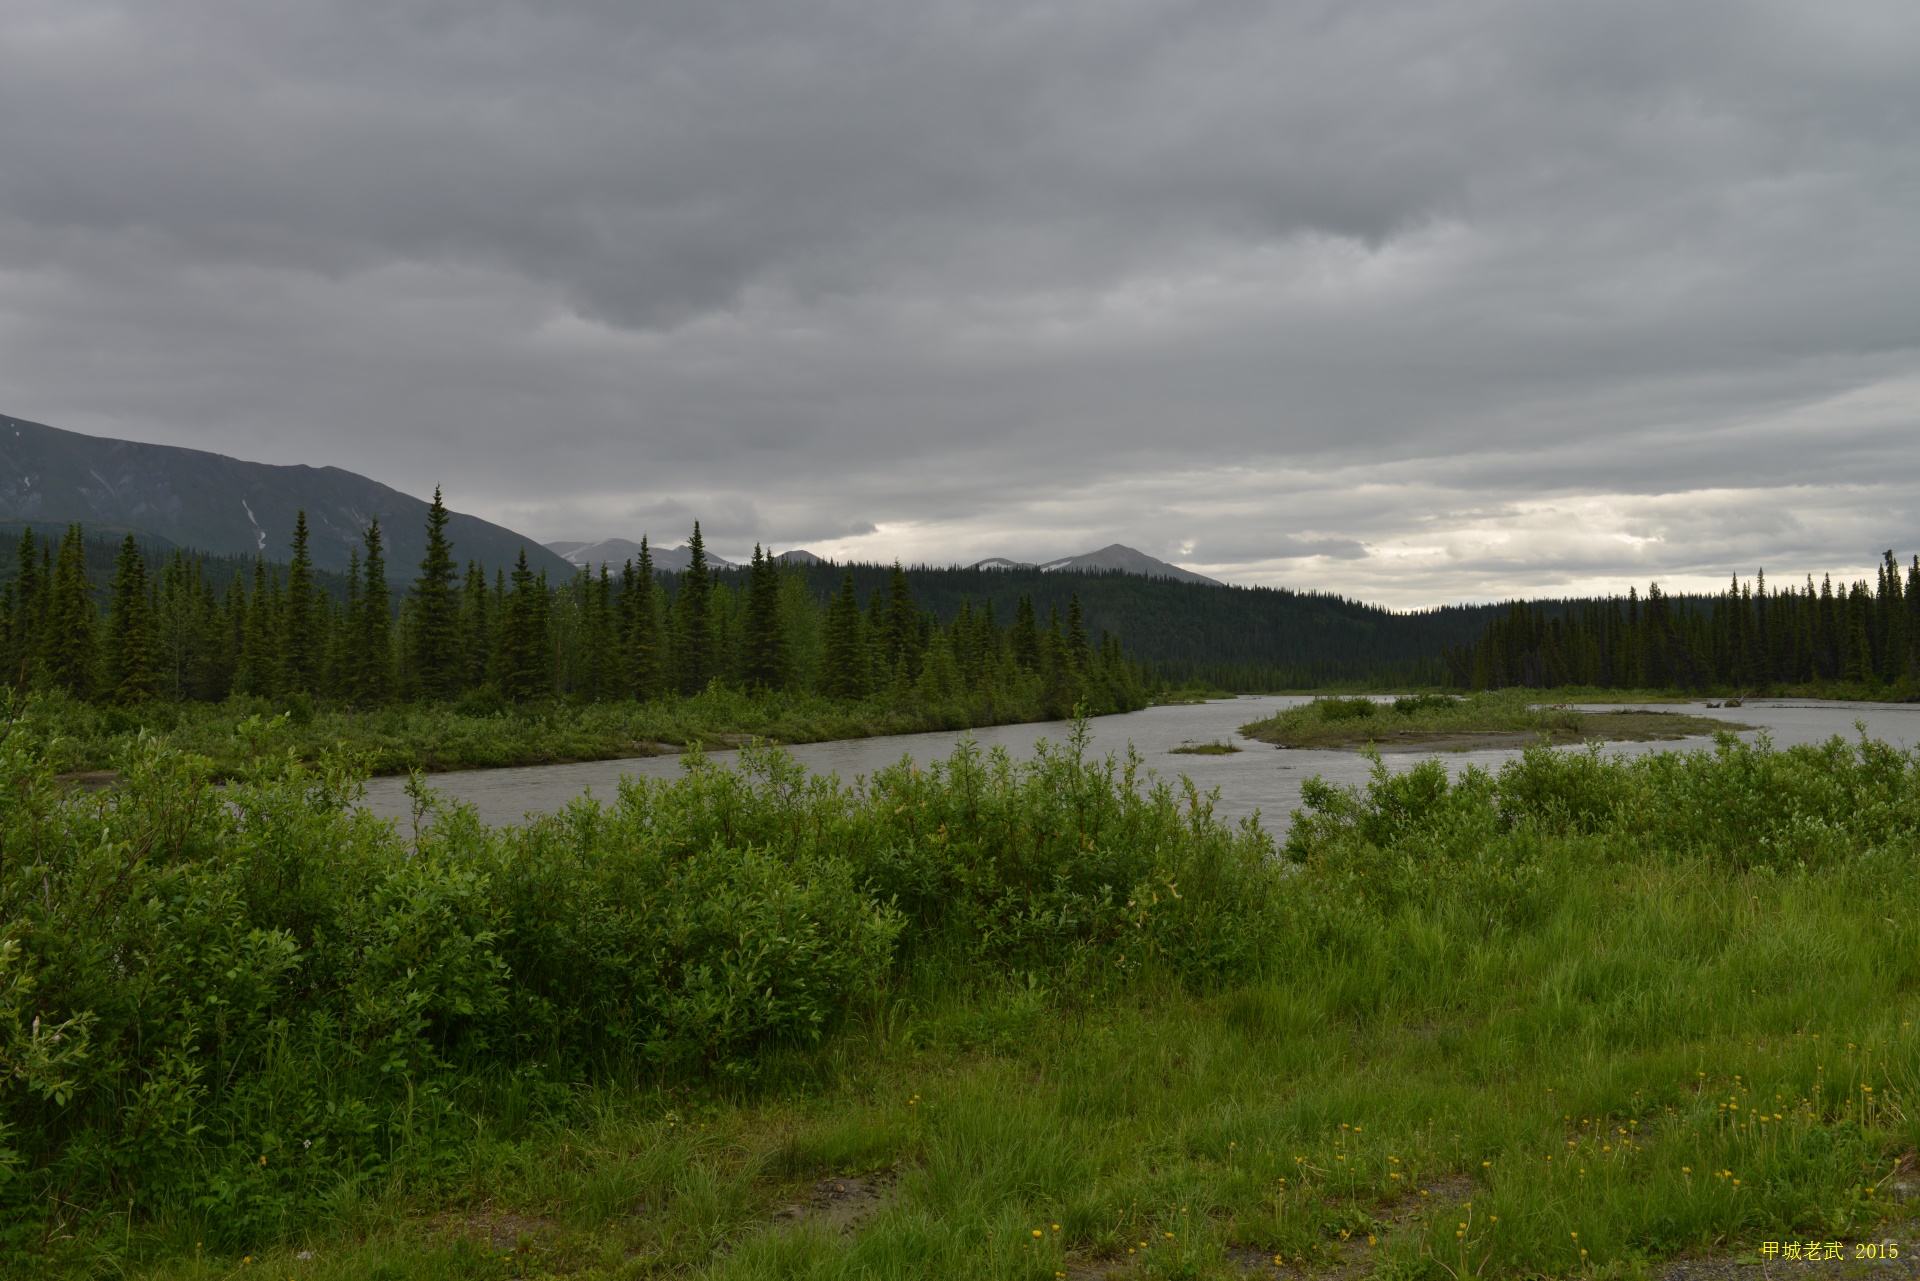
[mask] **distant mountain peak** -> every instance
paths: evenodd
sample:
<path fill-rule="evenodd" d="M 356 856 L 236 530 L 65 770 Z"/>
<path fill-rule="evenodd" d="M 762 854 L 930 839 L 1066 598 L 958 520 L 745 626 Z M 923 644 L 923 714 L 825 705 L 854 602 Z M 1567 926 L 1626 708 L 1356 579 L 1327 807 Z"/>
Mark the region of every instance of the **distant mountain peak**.
<path fill-rule="evenodd" d="M 990 569 L 1037 569 L 1043 572 L 1120 572 L 1147 577 L 1218 586 L 1225 585 L 1211 578 L 1158 559 L 1122 544 L 1114 543 L 1095 551 L 1039 563 L 1013 561 L 1003 557 L 995 557 L 975 563 L 971 568 Z"/>
<path fill-rule="evenodd" d="M 637 560 L 641 549 L 639 543 L 624 538 L 611 538 L 595 542 L 561 541 L 545 544 L 546 549 L 555 553 L 576 567 L 594 569 L 603 564 L 611 566 L 623 565 L 628 560 Z M 668 548 L 651 545 L 649 549 L 656 572 L 683 572 L 691 564 L 691 548 L 684 543 L 676 547 Z M 709 550 L 706 554 L 707 564 L 713 568 L 738 568 L 733 563 Z"/>

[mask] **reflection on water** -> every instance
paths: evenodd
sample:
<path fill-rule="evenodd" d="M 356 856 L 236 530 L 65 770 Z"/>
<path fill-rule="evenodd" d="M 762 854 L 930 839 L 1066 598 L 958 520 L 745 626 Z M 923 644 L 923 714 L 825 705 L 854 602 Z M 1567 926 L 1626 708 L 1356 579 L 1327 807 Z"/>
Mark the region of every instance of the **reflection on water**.
<path fill-rule="evenodd" d="M 1297 696 L 1261 696 L 1151 709 L 1091 721 L 1090 750 L 1097 754 L 1120 753 L 1131 743 L 1163 778 L 1188 775 L 1204 790 L 1218 789 L 1217 813 L 1236 818 L 1257 812 L 1272 830 L 1284 830 L 1288 814 L 1299 805 L 1301 782 L 1315 774 L 1342 784 L 1365 781 L 1370 762 L 1352 752 L 1278 749 L 1240 736 L 1238 726 L 1307 700 Z M 475 806 L 483 821 L 494 825 L 517 822 L 530 813 L 553 812 L 588 790 L 603 799 L 613 796 L 621 775 L 671 777 L 682 768 L 678 757 L 471 771 L 430 776 L 429 783 L 444 796 Z M 1835 734 L 1854 737 L 1856 722 L 1864 723 L 1867 734 L 1906 749 L 1920 742 L 1920 705 L 1794 701 L 1749 701 L 1743 708 L 1708 710 L 1703 702 L 1659 706 L 1659 710 L 1685 710 L 1764 730 L 1778 747 L 1823 741 Z M 969 733 L 983 748 L 1002 747 L 1017 759 L 1030 755 L 1037 740 L 1063 741 L 1068 725 L 1052 722 L 965 731 L 892 736 L 806 745 L 787 749 L 809 770 L 850 780 L 910 756 L 923 765 L 945 757 Z M 370 782 L 364 806 L 377 815 L 399 818 L 411 813 L 402 778 Z M 1509 748 L 1438 754 L 1456 771 L 1472 764 L 1494 767 L 1518 754 Z M 1245 750 L 1220 757 L 1171 753 L 1174 747 L 1216 740 L 1234 741 Z M 1609 745 L 1606 751 L 1628 754 L 1702 746 L 1706 739 Z M 1417 752 L 1388 756 L 1388 767 L 1399 772 L 1423 758 Z M 734 752 L 711 752 L 711 760 L 726 761 Z"/>

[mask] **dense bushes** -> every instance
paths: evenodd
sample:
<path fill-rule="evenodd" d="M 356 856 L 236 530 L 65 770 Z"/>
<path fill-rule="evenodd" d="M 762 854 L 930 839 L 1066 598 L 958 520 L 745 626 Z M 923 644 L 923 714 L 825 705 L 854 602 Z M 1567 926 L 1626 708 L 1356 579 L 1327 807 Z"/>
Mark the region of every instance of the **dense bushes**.
<path fill-rule="evenodd" d="M 1372 780 L 1363 788 L 1340 788 L 1310 779 L 1286 848 L 1300 862 L 1344 857 L 1366 848 L 1421 862 L 1478 857 L 1500 842 L 1537 842 L 1544 837 L 1606 837 L 1637 854 L 1674 859 L 1701 859 L 1730 870 L 1807 868 L 1816 870 L 1894 850 L 1910 856 L 1920 838 L 1920 757 L 1868 738 L 1775 750 L 1764 736 L 1752 744 L 1722 732 L 1711 750 L 1629 756 L 1606 752 L 1599 744 L 1570 752 L 1534 745 L 1494 773 L 1472 766 L 1453 779 L 1442 761 L 1430 757 L 1397 774 L 1376 756 Z"/>
<path fill-rule="evenodd" d="M 751 751 L 738 771 L 691 759 L 681 780 L 627 782 L 611 805 L 588 801 L 523 828 L 494 830 L 423 792 L 420 821 L 406 834 L 352 809 L 358 778 L 346 766 L 263 754 L 232 787 L 215 788 L 206 761 L 144 741 L 122 761 L 123 785 L 90 797 L 61 787 L 29 735 L 6 740 L 0 947 L 0 1118 L 6 1126 L 0 1204 L 16 1224 L 85 1206 L 119 1215 L 185 1207 L 237 1237 L 269 1230 L 300 1203 L 387 1170 L 430 1168 L 435 1147 L 472 1128 L 462 1113 L 474 1083 L 503 1075 L 562 1083 L 598 1072 L 751 1075 L 769 1047 L 811 1043 L 915 959 L 963 971 L 1043 968 L 1109 984 L 1147 964 L 1200 980 L 1252 966 L 1262 929 L 1224 930 L 1224 915 L 1257 913 L 1271 891 L 1271 847 L 1257 831 L 1215 823 L 1203 798 L 1140 786 L 1139 762 L 1089 762 L 1075 741 L 1021 766 L 967 747 L 931 771 L 902 764 L 857 787 L 809 777 L 779 751 Z"/>

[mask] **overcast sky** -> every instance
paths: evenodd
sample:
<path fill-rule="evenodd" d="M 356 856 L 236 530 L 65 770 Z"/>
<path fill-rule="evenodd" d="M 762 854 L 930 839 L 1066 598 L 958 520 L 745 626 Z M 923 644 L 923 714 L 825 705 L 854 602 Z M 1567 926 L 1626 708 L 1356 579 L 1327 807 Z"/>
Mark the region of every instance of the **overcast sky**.
<path fill-rule="evenodd" d="M 1395 605 L 1723 581 L 1729 572 L 1861 571 L 1883 550 L 1920 551 L 1920 3 L 1879 3 L 1125 0 L 980 4 L 890 0 L 10 0 L 0 7 L 0 411 L 85 432 L 348 468 L 547 539 L 621 536 L 679 542 L 697 516 L 716 549 L 737 558 L 756 541 L 866 559 L 1044 558 L 1122 542 L 1229 581 L 1327 589 Z"/>

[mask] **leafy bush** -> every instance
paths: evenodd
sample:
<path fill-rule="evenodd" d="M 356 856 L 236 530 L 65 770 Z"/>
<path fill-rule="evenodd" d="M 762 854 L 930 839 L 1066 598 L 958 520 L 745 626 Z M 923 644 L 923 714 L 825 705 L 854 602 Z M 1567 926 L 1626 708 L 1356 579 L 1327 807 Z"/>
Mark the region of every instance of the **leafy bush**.
<path fill-rule="evenodd" d="M 1139 760 L 1086 760 L 1084 731 L 1025 765 L 966 746 L 931 770 L 906 761 L 857 787 L 811 777 L 779 750 L 750 750 L 737 770 L 691 755 L 679 780 L 627 780 L 611 805 L 585 799 L 559 814 L 497 831 L 429 795 L 416 833 L 355 810 L 361 775 L 344 758 L 305 764 L 256 718 L 242 777 L 220 788 L 209 761 L 142 738 L 119 761 L 122 786 L 90 796 L 61 786 L 51 773 L 58 743 L 21 731 L 0 742 L 6 780 L 0 803 L 0 1203 L 9 1221 L 28 1225 L 63 1205 L 122 1215 L 186 1210 L 228 1241 L 269 1236 L 333 1189 L 393 1172 L 422 1178 L 443 1146 L 472 1134 L 462 1098 L 496 1076 L 583 1080 L 596 1071 L 751 1077 L 771 1047 L 812 1045 L 919 957 L 1000 979 L 1036 971 L 1109 986 L 1146 967 L 1199 984 L 1254 969 L 1273 930 L 1259 925 L 1278 893 L 1271 843 L 1255 829 L 1215 822 L 1208 798 L 1143 778 Z"/>
<path fill-rule="evenodd" d="M 1309 705 L 1313 714 L 1323 721 L 1338 722 L 1369 719 L 1375 715 L 1378 709 L 1373 700 L 1360 696 L 1316 699 Z"/>
<path fill-rule="evenodd" d="M 1705 858 L 1735 869 L 1827 866 L 1888 849 L 1911 850 L 1920 838 L 1920 755 L 1865 738 L 1778 750 L 1763 736 L 1753 744 L 1723 733 L 1711 749 L 1626 756 L 1606 754 L 1598 745 L 1566 752 L 1535 744 L 1493 775 L 1473 767 L 1451 781 L 1442 763 L 1428 758 L 1397 774 L 1377 756 L 1365 788 L 1344 788 L 1310 779 L 1286 849 L 1300 861 L 1329 857 L 1341 849 L 1363 844 L 1402 855 L 1442 852 L 1460 855 L 1510 833 L 1631 839 L 1635 849 L 1674 858 Z"/>
<path fill-rule="evenodd" d="M 1404 716 L 1416 715 L 1423 712 L 1447 710 L 1458 706 L 1463 700 L 1457 696 L 1437 693 L 1397 696 L 1392 703 L 1392 712 Z"/>

